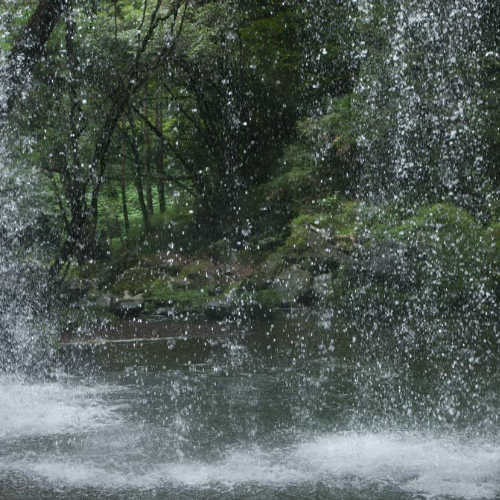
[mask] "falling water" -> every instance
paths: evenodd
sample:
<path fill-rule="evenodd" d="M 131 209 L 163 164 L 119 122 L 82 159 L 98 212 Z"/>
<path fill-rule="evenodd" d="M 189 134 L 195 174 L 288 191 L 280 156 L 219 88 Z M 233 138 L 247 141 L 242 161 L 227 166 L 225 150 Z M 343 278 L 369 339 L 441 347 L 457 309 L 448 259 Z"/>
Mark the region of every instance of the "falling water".
<path fill-rule="evenodd" d="M 488 178 L 484 155 L 484 113 L 478 76 L 486 53 L 481 30 L 486 3 L 472 0 L 442 2 L 409 0 L 400 2 L 363 1 L 358 3 L 363 32 L 372 38 L 370 44 L 361 43 L 357 52 L 361 75 L 357 90 L 361 115 L 358 143 L 361 153 L 363 171 L 359 194 L 366 202 L 360 214 L 360 246 L 346 278 L 347 295 L 340 314 L 352 325 L 353 348 L 358 349 L 362 360 L 371 359 L 371 368 L 359 372 L 360 409 L 366 421 L 398 422 L 402 425 L 462 425 L 495 428 L 498 423 L 496 407 L 492 400 L 497 392 L 499 333 L 490 242 L 479 221 L 487 217 L 495 193 Z M 464 208 L 479 217 L 475 221 Z"/>
<path fill-rule="evenodd" d="M 362 44 L 358 53 L 362 63 L 362 75 L 357 89 L 365 109 L 359 136 L 364 168 L 363 184 L 365 198 L 403 204 L 450 201 L 475 211 L 488 205 L 484 194 L 492 190 L 485 175 L 484 144 L 481 131 L 484 126 L 484 114 L 479 78 L 486 51 L 482 39 L 482 24 L 487 2 L 475 0 L 439 1 L 425 0 L 419 1 L 407 0 L 399 2 L 360 1 L 362 16 L 372 35 L 380 37 L 379 44 Z"/>
<path fill-rule="evenodd" d="M 33 244 L 38 230 L 40 189 L 36 169 L 27 169 L 19 159 L 19 150 L 29 150 L 29 143 L 13 129 L 6 120 L 9 88 L 5 88 L 14 65 L 7 63 L 5 53 L 1 49 L 0 57 L 0 284 L 0 372 L 10 372 L 22 369 L 37 370 L 44 364 L 50 352 L 50 338 L 53 333 L 45 316 L 42 297 L 46 295 L 47 279 L 44 269 L 45 256 L 42 249 Z"/>
<path fill-rule="evenodd" d="M 382 1 L 387 17 L 377 18 L 376 0 L 358 0 L 363 23 L 379 23 L 387 42 L 377 54 L 361 53 L 360 101 L 367 104 L 358 139 L 363 158 L 365 192 L 360 224 L 367 224 L 357 256 L 339 278 L 345 280 L 347 292 L 338 321 L 319 328 L 315 319 L 289 316 L 284 321 L 254 325 L 227 341 L 223 323 L 214 326 L 213 339 L 173 339 L 167 343 L 65 347 L 68 351 L 80 349 L 105 368 L 92 376 L 72 367 L 67 373 L 29 383 L 15 374 L 0 374 L 0 497 L 8 499 L 69 498 L 243 498 L 462 499 L 496 499 L 500 493 L 500 439 L 498 435 L 498 333 L 496 299 L 492 293 L 486 254 L 482 254 L 481 227 L 471 217 L 441 202 L 449 202 L 480 212 L 489 204 L 478 195 L 485 187 L 479 94 L 474 75 L 482 48 L 480 39 L 481 1 Z M 53 354 L 46 341 L 51 338 L 40 297 L 45 293 L 44 254 L 34 245 L 27 245 L 37 214 L 36 172 L 26 171 L 12 150 L 12 135 L 5 132 L 0 143 L 0 372 L 18 372 Z M 373 201 L 396 205 L 394 221 L 385 229 Z M 454 223 L 472 228 L 471 236 L 458 239 Z M 460 296 L 448 290 L 455 281 L 463 286 Z M 445 249 L 452 262 L 451 267 L 439 257 Z M 6 88 L 0 88 L 0 101 L 5 100 Z M 369 132 L 385 131 L 381 138 Z"/>

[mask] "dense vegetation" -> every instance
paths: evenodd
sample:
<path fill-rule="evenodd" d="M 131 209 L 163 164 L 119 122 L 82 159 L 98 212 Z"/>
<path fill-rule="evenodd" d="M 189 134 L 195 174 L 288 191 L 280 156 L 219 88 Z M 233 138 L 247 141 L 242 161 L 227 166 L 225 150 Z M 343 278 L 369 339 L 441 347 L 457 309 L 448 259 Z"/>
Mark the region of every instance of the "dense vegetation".
<path fill-rule="evenodd" d="M 397 121 L 389 88 L 383 90 L 375 109 L 361 87 L 368 79 L 385 78 L 389 28 L 394 16 L 393 2 L 373 1 L 373 15 L 365 19 L 349 0 L 272 1 L 244 0 L 123 0 L 51 1 L 3 3 L 0 11 L 8 34 L 0 41 L 9 56 L 8 113 L 14 152 L 21 164 L 39 171 L 39 212 L 25 243 L 36 241 L 50 249 L 52 274 L 63 278 L 88 277 L 118 293 L 144 293 L 157 307 L 173 296 L 177 306 L 200 307 L 222 292 L 246 304 L 257 302 L 275 305 L 324 299 L 339 301 L 338 292 L 368 281 L 382 286 L 374 292 L 382 302 L 395 294 L 411 309 L 413 302 L 405 280 L 424 288 L 423 281 L 435 283 L 433 271 L 419 268 L 418 244 L 426 247 L 433 260 L 449 267 L 452 277 L 428 289 L 431 299 L 446 293 L 454 306 L 466 307 L 468 295 L 498 288 L 498 183 L 500 131 L 498 33 L 499 3 L 485 2 L 482 32 L 483 59 L 474 62 L 481 74 L 470 75 L 471 61 L 465 57 L 453 66 L 464 85 L 473 77 L 482 98 L 463 119 L 473 124 L 460 138 L 484 148 L 481 166 L 474 164 L 474 147 L 457 162 L 442 155 L 444 140 L 432 127 L 428 117 L 443 110 L 420 109 L 417 138 L 426 148 L 414 149 L 407 159 L 418 167 L 408 178 L 398 178 L 385 164 Z M 417 41 L 412 46 L 408 72 L 435 70 Z M 445 227 L 444 240 L 460 241 L 460 230 L 467 234 L 455 254 L 434 242 L 431 228 Z M 450 160 L 458 177 L 452 189 L 436 172 Z M 474 287 L 456 273 L 456 262 L 466 270 L 480 260 Z M 233 277 L 212 281 L 210 274 L 220 276 L 222 264 L 238 261 Z M 404 193 L 402 204 L 387 195 L 387 186 Z M 419 79 L 421 95 L 436 91 Z M 368 151 L 360 136 L 371 144 Z M 21 133 L 25 141 L 14 140 Z"/>

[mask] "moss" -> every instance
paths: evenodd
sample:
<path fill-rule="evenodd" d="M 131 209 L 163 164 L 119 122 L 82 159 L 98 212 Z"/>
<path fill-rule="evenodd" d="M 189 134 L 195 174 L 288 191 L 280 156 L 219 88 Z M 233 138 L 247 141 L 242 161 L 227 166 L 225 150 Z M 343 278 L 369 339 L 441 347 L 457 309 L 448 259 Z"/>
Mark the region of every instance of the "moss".
<path fill-rule="evenodd" d="M 315 208 L 325 211 L 302 213 L 290 222 L 290 234 L 283 244 L 267 259 L 268 267 L 274 267 L 277 273 L 287 264 L 299 264 L 307 270 L 311 271 L 315 274 L 336 270 L 349 254 L 353 251 L 358 223 L 357 216 L 359 206 L 357 202 L 338 200 L 335 196 L 315 202 Z M 280 262 L 284 263 L 278 266 Z"/>
<path fill-rule="evenodd" d="M 151 282 L 146 294 L 146 298 L 149 299 L 160 302 L 168 302 L 168 301 L 174 292 L 174 285 L 171 280 L 167 279 L 158 279 Z"/>
<path fill-rule="evenodd" d="M 121 295 L 126 291 L 133 295 L 145 292 L 151 287 L 153 282 L 158 279 L 158 275 L 161 274 L 161 270 L 157 269 L 138 267 L 134 267 L 124 271 L 118 278 L 112 286 L 111 288 L 112 294 Z"/>
<path fill-rule="evenodd" d="M 277 274 L 284 268 L 285 262 L 285 257 L 282 249 L 280 248 L 268 254 L 268 255 L 262 264 L 259 269 L 266 277 L 271 277 Z"/>
<path fill-rule="evenodd" d="M 211 297 L 208 290 L 204 289 L 190 290 L 179 290 L 172 287 L 170 282 L 166 282 L 156 281 L 146 295 L 147 301 L 156 305 L 168 305 L 173 306 L 178 310 L 182 312 L 202 312 Z"/>
<path fill-rule="evenodd" d="M 413 216 L 388 217 L 384 225 L 381 211 L 364 220 L 367 224 L 359 229 L 364 235 L 350 264 L 341 268 L 339 279 L 334 281 L 338 297 L 342 295 L 342 290 L 348 290 L 348 299 L 353 305 L 362 300 L 365 305 L 358 304 L 357 309 L 380 311 L 382 305 L 395 319 L 402 304 L 406 304 L 406 308 L 442 314 L 448 314 L 476 309 L 494 307 L 491 299 L 495 281 L 491 240 L 488 236 L 493 230 L 488 231 L 465 210 L 449 204 L 435 204 L 421 207 Z"/>
<path fill-rule="evenodd" d="M 303 252 L 308 250 L 311 245 L 311 228 L 320 229 L 324 229 L 328 228 L 329 216 L 326 214 L 319 213 L 315 214 L 303 214 L 292 220 L 290 224 L 291 234 L 287 239 L 284 246 L 290 251 L 295 252 Z"/>
<path fill-rule="evenodd" d="M 147 268 L 160 269 L 171 275 L 177 275 L 180 271 L 189 261 L 185 256 L 170 252 L 158 252 L 152 255 L 142 257 L 140 261 L 140 266 Z"/>
<path fill-rule="evenodd" d="M 342 201 L 333 215 L 333 226 L 337 234 L 354 236 L 358 227 L 358 215 L 360 207 L 359 203 L 354 201 Z"/>
<path fill-rule="evenodd" d="M 281 299 L 279 295 L 275 290 L 271 289 L 266 289 L 262 290 L 257 290 L 255 298 L 256 302 L 264 309 L 269 310 L 277 308 L 281 306 Z"/>
<path fill-rule="evenodd" d="M 216 272 L 216 269 L 214 265 L 211 261 L 198 259 L 190 263 L 185 265 L 180 269 L 179 274 L 179 278 L 186 278 L 192 282 L 201 283 L 205 282 L 208 280 L 213 280 Z"/>

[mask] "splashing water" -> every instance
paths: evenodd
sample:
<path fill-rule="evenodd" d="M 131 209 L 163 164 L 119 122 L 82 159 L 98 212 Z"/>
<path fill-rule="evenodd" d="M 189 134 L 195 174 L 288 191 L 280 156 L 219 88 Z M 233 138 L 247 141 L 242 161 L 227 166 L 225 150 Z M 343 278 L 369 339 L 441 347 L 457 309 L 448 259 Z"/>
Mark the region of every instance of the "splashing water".
<path fill-rule="evenodd" d="M 40 368 L 50 354 L 50 339 L 53 333 L 43 312 L 44 308 L 42 297 L 47 295 L 47 277 L 44 267 L 47 258 L 39 247 L 31 243 L 37 230 L 40 187 L 38 172 L 34 169 L 27 169 L 15 156 L 9 145 L 16 141 L 16 147 L 29 148 L 29 144 L 23 143 L 24 139 L 12 130 L 7 120 L 8 76 L 13 64 L 7 64 L 5 52 L 1 49 L 0 57 L 0 227 L 0 372 L 17 370 L 27 368 L 31 370 Z"/>
<path fill-rule="evenodd" d="M 142 384 L 127 384 L 128 377 L 115 373 L 106 374 L 107 382 L 94 381 L 91 386 L 82 378 L 65 378 L 46 384 L 26 384 L 12 377 L 0 379 L 5 390 L 0 400 L 0 416 L 6 424 L 0 455 L 0 492 L 3 484 L 8 498 L 17 483 L 29 484 L 34 491 L 33 498 L 40 492 L 62 498 L 125 495 L 129 498 L 283 498 L 298 498 L 409 499 L 426 498 L 495 499 L 500 491 L 500 444 L 497 437 L 471 436 L 458 432 L 426 432 L 393 428 L 389 430 L 312 430 L 302 421 L 305 406 L 314 414 L 314 401 L 299 392 L 310 374 L 311 360 L 291 373 L 273 363 L 265 362 L 252 367 L 258 371 L 251 375 L 239 366 L 235 369 L 234 352 L 227 344 L 222 346 L 225 362 L 220 356 L 194 367 L 148 373 L 147 365 L 129 367 L 142 375 Z M 342 381 L 353 366 L 330 365 L 330 376 L 318 378 L 308 389 L 332 398 L 342 408 L 350 403 Z M 342 418 L 334 404 L 329 419 L 342 428 Z"/>
<path fill-rule="evenodd" d="M 359 136 L 359 145 L 362 153 L 364 198 L 389 202 L 397 201 L 403 205 L 447 200 L 474 210 L 484 203 L 484 193 L 490 190 L 485 174 L 484 145 L 481 133 L 484 122 L 480 83 L 477 79 L 486 50 L 482 42 L 482 17 L 487 1 L 465 0 L 445 2 L 407 0 L 399 2 L 383 2 L 382 16 L 376 6 L 379 2 L 360 2 L 361 17 L 382 39 L 379 44 L 373 44 L 370 48 L 362 42 L 360 54 L 362 73 L 357 92 L 363 99 L 364 115 Z"/>
<path fill-rule="evenodd" d="M 179 366 L 173 346 L 161 361 L 170 367 L 141 366 L 138 361 L 117 371 L 110 370 L 98 380 L 79 376 L 29 383 L 16 375 L 0 374 L 0 498 L 213 498 L 496 499 L 500 494 L 500 444 L 498 434 L 498 327 L 487 275 L 470 271 L 484 255 L 465 256 L 469 241 L 457 246 L 445 231 L 457 223 L 479 230 L 463 213 L 438 205 L 432 213 L 418 212 L 414 205 L 448 201 L 476 210 L 480 192 L 485 191 L 478 90 L 474 75 L 482 48 L 480 40 L 481 1 L 467 0 L 446 2 L 420 1 L 385 2 L 390 18 L 376 19 L 375 0 L 356 1 L 366 21 L 384 24 L 388 51 L 361 56 L 367 62 L 357 93 L 368 104 L 359 140 L 365 171 L 366 200 L 404 205 L 406 218 L 378 234 L 370 228 L 362 237 L 374 243 L 354 259 L 347 307 L 352 357 L 318 353 L 318 346 L 305 345 L 305 337 L 319 343 L 318 332 L 303 328 L 288 338 L 290 328 L 266 337 L 259 351 L 245 348 L 235 339 L 223 345 L 223 355 Z M 37 215 L 37 172 L 26 171 L 7 147 L 12 137 L 5 131 L 0 142 L 0 372 L 19 372 L 51 357 L 51 327 L 46 324 L 40 299 L 46 290 L 43 252 L 25 243 Z M 459 265 L 452 269 L 434 257 L 449 246 Z M 466 301 L 453 296 L 449 285 L 464 276 Z M 345 332 L 340 326 L 323 344 L 337 346 Z M 395 232 L 404 236 L 404 245 L 388 240 Z M 385 130 L 382 143 L 368 131 Z M 280 335 L 293 345 L 279 350 Z M 109 360 L 114 354 L 104 345 L 102 357 Z M 0 87 L 0 104 L 5 105 L 6 90 Z M 442 315 L 451 302 L 454 314 Z"/>
<path fill-rule="evenodd" d="M 498 394 L 498 360 L 500 340 L 494 270 L 490 239 L 480 221 L 489 217 L 490 202 L 497 194 L 488 178 L 484 155 L 484 114 L 478 76 L 486 53 L 482 31 L 487 2 L 472 0 L 442 2 L 409 0 L 398 2 L 357 1 L 361 25 L 372 43 L 361 42 L 357 50 L 361 78 L 356 89 L 360 114 L 358 142 L 363 172 L 359 195 L 366 203 L 360 210 L 359 246 L 351 263 L 344 272 L 346 293 L 339 314 L 346 322 L 353 339 L 351 345 L 359 354 L 360 362 L 371 360 L 370 368 L 359 372 L 360 413 L 365 413 L 365 421 L 373 421 L 376 405 L 383 425 L 414 420 L 421 426 L 436 419 L 454 426 L 466 421 L 471 425 L 497 426 L 498 420 L 495 404 L 484 394 Z"/>

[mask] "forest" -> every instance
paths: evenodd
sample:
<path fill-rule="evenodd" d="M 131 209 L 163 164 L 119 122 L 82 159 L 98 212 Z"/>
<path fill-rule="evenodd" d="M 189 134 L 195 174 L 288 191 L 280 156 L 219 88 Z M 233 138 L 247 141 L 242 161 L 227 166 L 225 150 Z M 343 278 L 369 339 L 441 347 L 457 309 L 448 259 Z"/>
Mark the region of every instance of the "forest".
<path fill-rule="evenodd" d="M 126 313 L 136 306 L 149 313 L 166 310 L 225 315 L 235 305 L 259 309 L 324 302 L 335 305 L 370 282 L 370 300 L 390 302 L 398 295 L 409 312 L 415 288 L 425 289 L 430 299 L 443 297 L 440 312 L 460 309 L 479 295 L 489 318 L 498 293 L 500 110 L 498 105 L 500 60 L 498 54 L 500 7 L 497 2 L 484 2 L 479 34 L 444 64 L 442 51 L 415 36 L 404 47 L 404 65 L 400 66 L 394 56 L 397 4 L 383 0 L 369 2 L 369 12 L 349 0 L 219 0 L 43 0 L 0 3 L 6 94 L 2 110 L 15 177 L 29 180 L 13 189 L 29 190 L 29 220 L 22 232 L 22 252 L 36 245 L 52 280 L 73 295 L 91 297 L 95 306 Z M 444 22 L 450 2 L 441 0 L 434 7 Z M 420 100 L 404 102 L 407 82 Z M 444 31 L 439 43 L 456 43 Z M 436 266 L 445 271 L 443 279 L 435 280 Z M 444 72 L 445 90 L 439 86 L 439 73 Z"/>
<path fill-rule="evenodd" d="M 0 0 L 0 499 L 144 499 L 499 500 L 500 491 L 500 0 Z"/>

